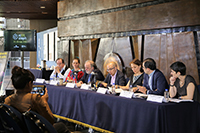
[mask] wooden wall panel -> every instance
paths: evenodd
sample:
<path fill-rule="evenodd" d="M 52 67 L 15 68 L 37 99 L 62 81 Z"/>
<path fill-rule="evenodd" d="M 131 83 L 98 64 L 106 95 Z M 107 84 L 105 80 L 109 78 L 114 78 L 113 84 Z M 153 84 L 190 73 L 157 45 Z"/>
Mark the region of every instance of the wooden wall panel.
<path fill-rule="evenodd" d="M 58 36 L 61 37 L 72 36 L 92 34 L 111 33 L 126 31 L 132 31 L 154 29 L 184 26 L 200 25 L 200 1 L 194 0 L 183 0 L 179 1 L 171 2 L 168 3 L 155 5 L 153 6 L 149 6 L 141 8 L 137 8 L 129 10 L 125 10 L 114 12 L 96 15 L 92 15 L 90 16 L 73 19 L 58 21 Z"/>
<path fill-rule="evenodd" d="M 134 4 L 146 2 L 151 1 L 153 0 L 63 0 L 58 2 L 58 10 L 59 8 L 58 14 L 58 18 L 61 18 L 65 16 L 72 16 L 74 15 L 86 13 L 95 11 L 108 9 L 113 8 L 129 5 Z"/>
<path fill-rule="evenodd" d="M 197 67 L 197 61 L 196 57 L 194 41 L 193 32 L 184 32 L 182 33 L 165 34 L 149 35 L 145 36 L 145 38 L 144 59 L 149 57 L 154 59 L 155 60 L 157 64 L 157 68 L 161 70 L 164 74 L 166 76 L 167 80 L 169 80 L 170 74 L 170 66 L 173 62 L 177 61 L 181 61 L 185 64 L 187 68 L 186 73 L 192 75 L 195 79 L 198 85 L 199 83 L 199 79 Z"/>

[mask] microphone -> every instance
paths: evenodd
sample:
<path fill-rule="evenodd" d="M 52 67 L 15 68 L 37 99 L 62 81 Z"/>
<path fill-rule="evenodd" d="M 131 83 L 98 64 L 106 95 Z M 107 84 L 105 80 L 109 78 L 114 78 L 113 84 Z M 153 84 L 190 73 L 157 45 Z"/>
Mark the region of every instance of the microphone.
<path fill-rule="evenodd" d="M 98 75 L 98 74 L 92 71 L 91 74 L 92 75 Z"/>

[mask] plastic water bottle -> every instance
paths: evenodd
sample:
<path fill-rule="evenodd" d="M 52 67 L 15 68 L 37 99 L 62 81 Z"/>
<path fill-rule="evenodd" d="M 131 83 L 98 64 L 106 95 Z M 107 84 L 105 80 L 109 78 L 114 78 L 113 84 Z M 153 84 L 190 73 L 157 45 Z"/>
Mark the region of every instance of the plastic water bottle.
<path fill-rule="evenodd" d="M 112 94 L 115 94 L 115 91 L 116 87 L 114 82 L 112 85 Z"/>
<path fill-rule="evenodd" d="M 132 85 L 129 86 L 129 91 L 132 91 L 130 92 L 134 91 L 132 89 Z"/>
<path fill-rule="evenodd" d="M 168 101 L 169 103 L 169 93 L 168 89 L 165 89 L 164 93 L 164 97 L 167 103 Z"/>

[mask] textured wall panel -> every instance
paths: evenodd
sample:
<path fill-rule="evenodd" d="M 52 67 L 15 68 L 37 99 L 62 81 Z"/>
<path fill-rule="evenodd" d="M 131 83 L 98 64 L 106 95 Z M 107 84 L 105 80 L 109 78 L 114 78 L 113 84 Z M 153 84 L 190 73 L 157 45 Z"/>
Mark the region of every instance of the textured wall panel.
<path fill-rule="evenodd" d="M 194 0 L 180 0 L 182 1 L 177 1 L 161 4 L 128 10 L 124 10 L 120 11 L 95 15 L 73 19 L 58 21 L 58 36 L 61 37 L 94 34 L 109 33 L 127 31 L 134 31 L 141 30 L 154 29 L 184 26 L 200 25 L 200 1 Z"/>
<path fill-rule="evenodd" d="M 58 2 L 58 10 L 59 8 L 58 14 L 58 18 L 61 18 L 65 16 L 71 16 L 73 15 L 86 13 L 95 11 L 108 9 L 113 8 L 115 8 L 132 4 L 142 3 L 144 2 L 153 1 L 151 0 L 65 0 Z"/>

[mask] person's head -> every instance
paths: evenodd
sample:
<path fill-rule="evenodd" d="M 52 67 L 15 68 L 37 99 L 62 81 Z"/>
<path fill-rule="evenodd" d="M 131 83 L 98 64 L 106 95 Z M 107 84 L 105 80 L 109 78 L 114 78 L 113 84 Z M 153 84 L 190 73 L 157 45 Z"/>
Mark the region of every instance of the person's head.
<path fill-rule="evenodd" d="M 86 61 L 84 67 L 85 65 L 85 70 L 87 74 L 91 74 L 91 72 L 95 69 L 97 69 L 97 67 L 95 63 L 93 62 L 95 61 L 89 60 Z"/>
<path fill-rule="evenodd" d="M 78 58 L 74 58 L 72 64 L 73 68 L 75 69 L 79 68 L 80 63 L 80 59 Z"/>
<path fill-rule="evenodd" d="M 110 75 L 114 76 L 117 71 L 117 63 L 113 61 L 111 61 L 111 62 L 107 64 L 107 70 L 110 74 Z"/>
<path fill-rule="evenodd" d="M 129 64 L 131 67 L 132 71 L 136 74 L 142 72 L 143 72 L 142 66 L 142 62 L 140 61 L 141 60 L 136 59 L 132 60 Z"/>
<path fill-rule="evenodd" d="M 156 63 L 152 58 L 148 58 L 144 60 L 143 63 L 143 69 L 146 74 L 149 74 L 156 69 Z"/>
<path fill-rule="evenodd" d="M 20 90 L 20 89 L 22 90 L 26 88 L 24 87 L 27 87 L 27 91 L 31 91 L 34 79 L 35 79 L 34 75 L 28 70 L 22 68 L 17 66 L 14 66 L 11 73 L 12 73 L 12 78 L 11 76 L 12 83 L 15 88 L 15 89 Z"/>
<path fill-rule="evenodd" d="M 186 68 L 185 64 L 179 61 L 175 62 L 174 63 L 170 65 L 171 73 L 172 76 L 177 78 L 178 77 L 181 75 L 186 75 Z"/>
<path fill-rule="evenodd" d="M 56 63 L 60 70 L 64 67 L 65 63 L 64 65 L 64 60 L 62 58 L 58 58 L 56 61 Z"/>

